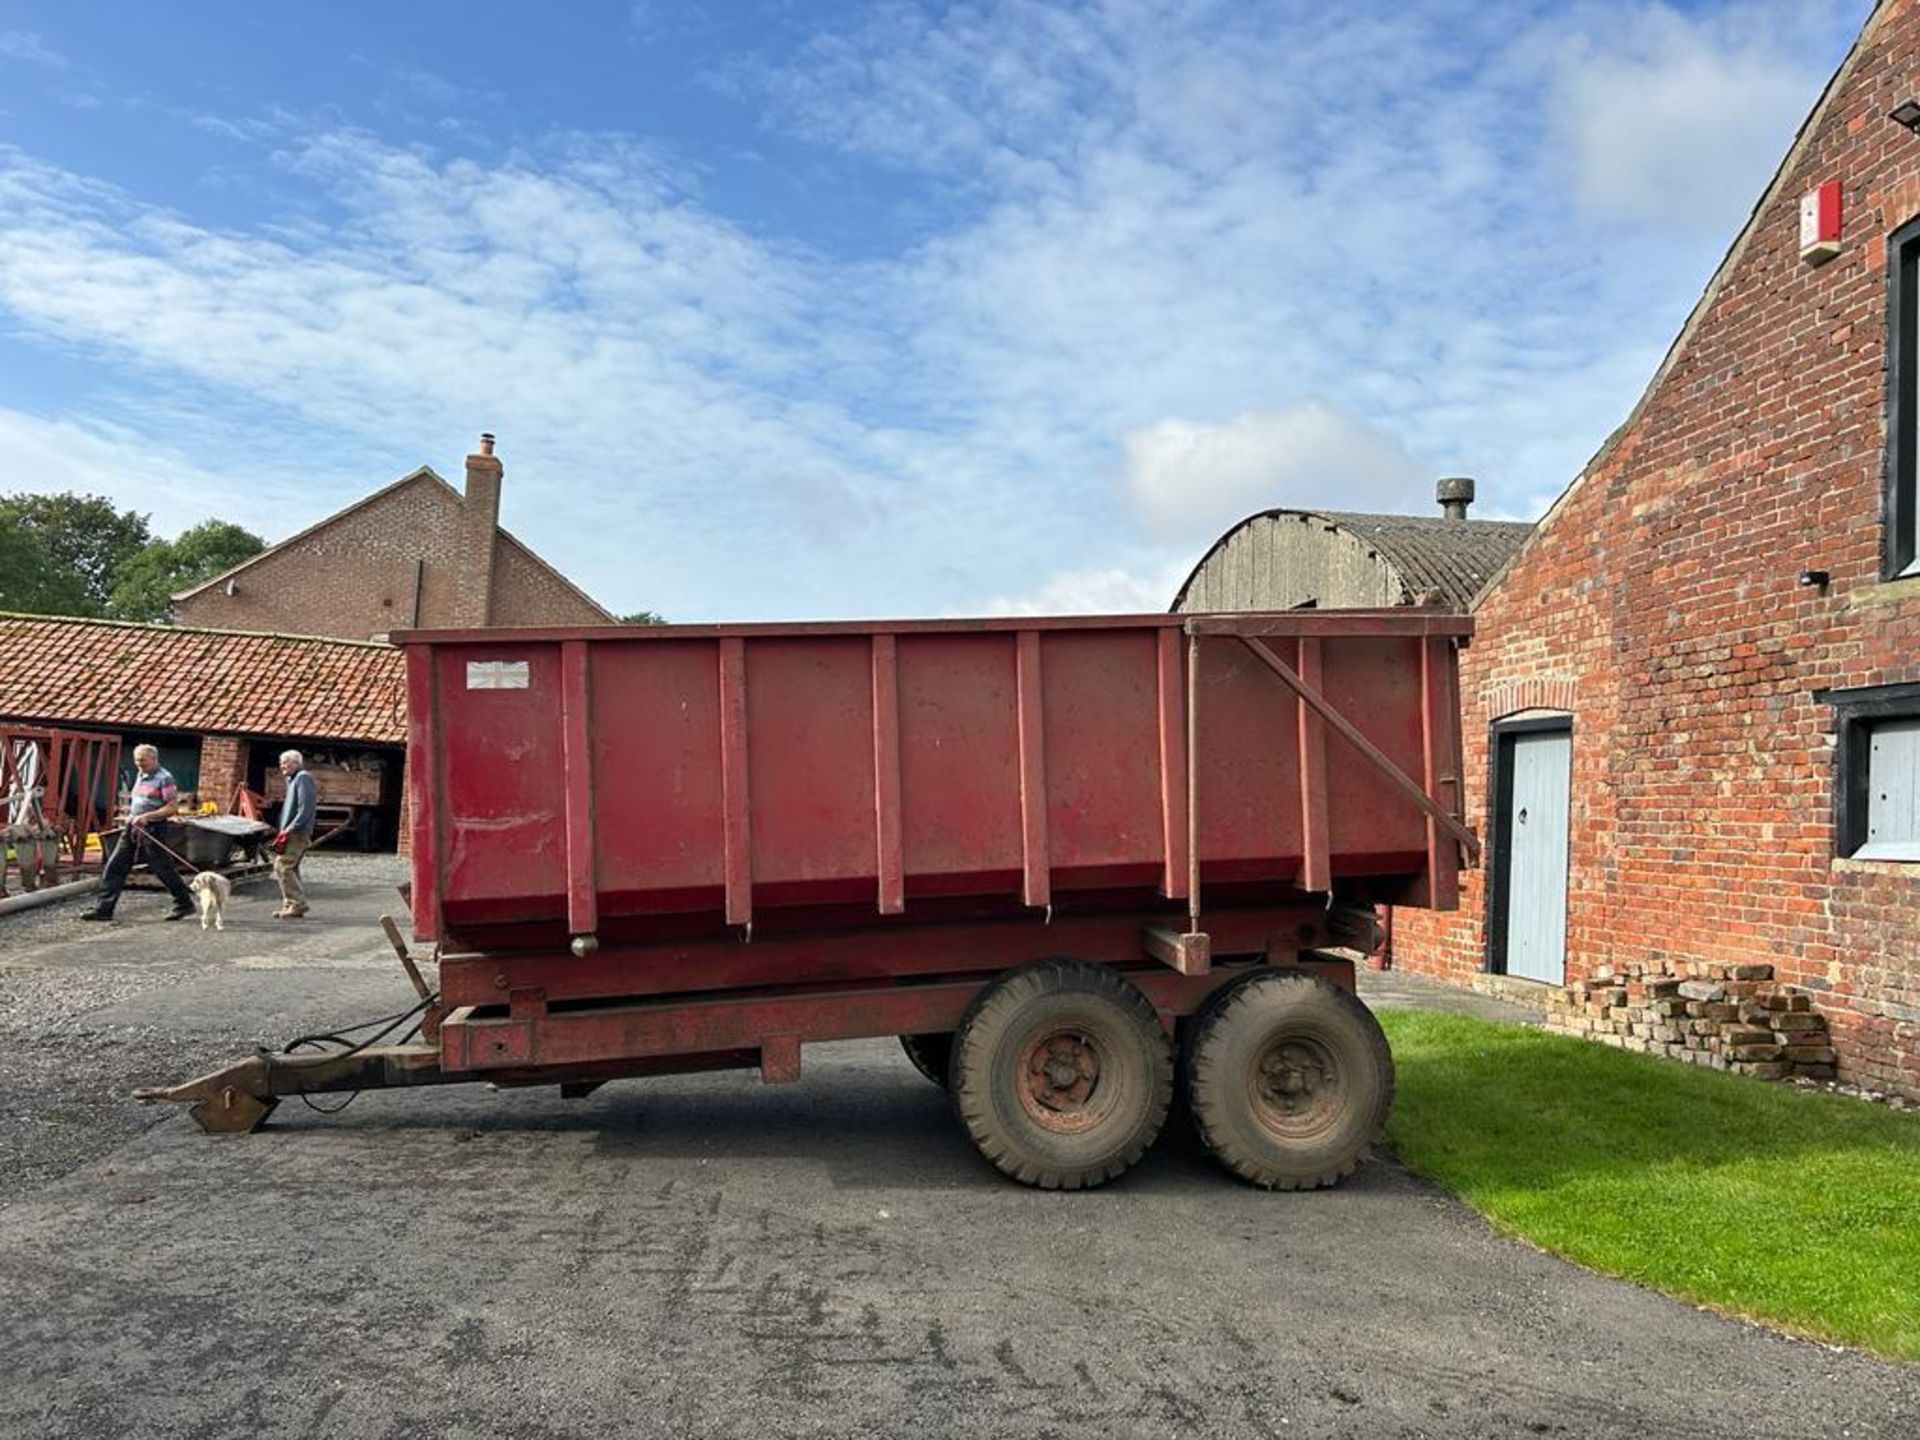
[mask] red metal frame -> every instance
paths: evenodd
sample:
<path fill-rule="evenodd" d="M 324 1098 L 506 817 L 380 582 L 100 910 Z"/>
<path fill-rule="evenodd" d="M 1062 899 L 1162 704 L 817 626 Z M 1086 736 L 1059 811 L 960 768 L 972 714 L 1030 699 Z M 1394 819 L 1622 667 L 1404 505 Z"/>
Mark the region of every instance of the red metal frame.
<path fill-rule="evenodd" d="M 1143 629 L 1165 629 L 1193 634 L 1252 634 L 1265 636 L 1376 637 L 1383 635 L 1467 638 L 1474 632 L 1471 617 L 1436 610 L 1397 607 L 1382 609 L 1305 610 L 1264 613 L 1190 615 L 1161 613 L 1059 617 L 990 617 L 941 619 L 734 623 L 619 627 L 514 627 L 510 638 L 540 645 L 576 639 L 632 638 L 654 640 L 725 639 L 770 636 L 894 635 L 948 633 L 1001 633 Z M 504 638 L 501 629 L 405 629 L 393 632 L 392 639 L 403 646 L 485 642 Z"/>
<path fill-rule="evenodd" d="M 837 985 L 919 980 L 932 976 L 990 975 L 1031 959 L 1063 955 L 1114 965 L 1135 962 L 1143 956 L 1143 933 L 1178 918 L 1161 909 L 1039 920 L 1028 918 L 948 924 L 902 924 L 758 937 L 748 946 L 729 936 L 694 938 L 678 944 L 606 947 L 580 956 L 564 951 L 444 953 L 440 962 L 440 991 L 445 1007 L 505 1005 L 516 992 L 538 992 L 550 1003 L 789 986 L 800 980 Z M 1208 917 L 1213 954 L 1281 957 L 1335 943 L 1324 903 L 1307 900 L 1292 905 L 1218 910 Z"/>
<path fill-rule="evenodd" d="M 42 814 L 57 833 L 69 867 L 80 867 L 85 863 L 87 836 L 110 827 L 122 745 L 119 736 L 46 727 L 0 723 L 0 804 L 22 784 L 20 746 L 32 744 L 38 752 L 43 793 Z M 102 806 L 94 798 L 104 789 L 109 798 Z"/>
<path fill-rule="evenodd" d="M 769 1083 L 798 1079 L 802 1044 L 898 1035 L 952 1032 L 991 976 L 977 975 L 922 983 L 742 990 L 723 994 L 665 995 L 613 1005 L 551 1010 L 547 995 L 516 991 L 507 1007 L 457 1006 L 439 1017 L 440 1068 L 450 1075 L 484 1075 L 493 1070 L 516 1070 L 534 1081 L 596 1068 L 608 1079 L 635 1063 L 654 1068 L 682 1057 L 693 1060 L 718 1054 L 754 1056 Z M 1246 972 L 1244 968 L 1208 968 L 1189 975 L 1159 964 L 1134 964 L 1125 973 L 1154 1006 L 1164 1026 L 1197 1011 L 1215 990 Z M 1291 958 L 1290 964 L 1352 990 L 1352 967 L 1347 961 Z"/>

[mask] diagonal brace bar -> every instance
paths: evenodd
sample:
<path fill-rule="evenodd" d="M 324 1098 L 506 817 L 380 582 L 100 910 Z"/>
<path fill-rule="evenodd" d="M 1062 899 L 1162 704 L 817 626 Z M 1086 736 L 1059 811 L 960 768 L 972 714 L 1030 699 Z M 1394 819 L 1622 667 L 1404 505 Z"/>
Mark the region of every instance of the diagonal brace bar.
<path fill-rule="evenodd" d="M 1402 792 L 1458 842 L 1477 860 L 1480 852 L 1480 843 L 1475 833 L 1448 812 L 1283 661 L 1261 639 L 1248 635 L 1239 635 L 1241 642 L 1317 713 L 1387 777 Z"/>

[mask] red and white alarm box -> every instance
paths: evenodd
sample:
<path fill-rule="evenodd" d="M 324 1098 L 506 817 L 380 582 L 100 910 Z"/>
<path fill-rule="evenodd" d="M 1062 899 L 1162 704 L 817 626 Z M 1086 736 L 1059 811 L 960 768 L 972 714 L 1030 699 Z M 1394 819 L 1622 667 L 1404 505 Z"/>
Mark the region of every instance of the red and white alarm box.
<path fill-rule="evenodd" d="M 1800 252 L 1802 259 L 1814 264 L 1823 263 L 1839 254 L 1841 230 L 1841 185 L 1838 179 L 1825 182 L 1804 194 L 1800 203 Z"/>

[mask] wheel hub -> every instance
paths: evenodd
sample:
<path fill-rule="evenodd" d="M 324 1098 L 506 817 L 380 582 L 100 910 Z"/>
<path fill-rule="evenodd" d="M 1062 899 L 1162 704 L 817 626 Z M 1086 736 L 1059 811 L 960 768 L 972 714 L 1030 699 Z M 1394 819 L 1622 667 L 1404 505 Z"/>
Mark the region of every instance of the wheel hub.
<path fill-rule="evenodd" d="M 1250 1077 L 1255 1113 L 1267 1128 L 1286 1135 L 1307 1134 L 1324 1126 L 1339 1109 L 1342 1080 L 1330 1052 L 1314 1039 L 1297 1038 L 1277 1041 L 1263 1050 Z"/>
<path fill-rule="evenodd" d="M 1076 1031 L 1057 1031 L 1038 1037 L 1028 1052 L 1020 1098 L 1029 1115 L 1053 1130 L 1083 1129 L 1093 1118 L 1086 1108 L 1100 1079 L 1099 1053 L 1087 1035 Z"/>

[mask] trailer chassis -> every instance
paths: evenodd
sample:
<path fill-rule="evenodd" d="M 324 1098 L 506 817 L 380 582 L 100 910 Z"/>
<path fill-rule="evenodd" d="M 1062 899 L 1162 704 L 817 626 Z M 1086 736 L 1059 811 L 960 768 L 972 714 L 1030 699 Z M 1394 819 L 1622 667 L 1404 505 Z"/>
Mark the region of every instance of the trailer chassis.
<path fill-rule="evenodd" d="M 836 1040 L 952 1032 L 985 989 L 1015 966 L 1044 957 L 1069 957 L 1111 968 L 1147 998 L 1164 1030 L 1199 1011 L 1219 988 L 1260 965 L 1318 977 L 1350 993 L 1354 982 L 1350 962 L 1302 953 L 1320 945 L 1370 946 L 1372 913 L 1305 903 L 1215 913 L 1206 932 L 1170 928 L 1164 912 L 1077 918 L 1049 926 L 1024 919 L 830 937 L 800 936 L 741 943 L 731 938 L 575 955 L 561 950 L 439 956 L 441 989 L 432 989 L 390 918 L 381 922 L 421 1002 L 421 1042 L 311 1053 L 258 1052 L 179 1086 L 136 1089 L 137 1100 L 185 1103 L 206 1134 L 252 1133 L 286 1097 L 481 1082 L 506 1087 L 558 1084 L 563 1095 L 582 1096 L 611 1079 L 756 1067 L 768 1084 L 799 1080 L 803 1044 Z M 779 986 L 768 977 L 806 971 L 825 947 L 843 956 L 843 976 L 821 983 Z"/>

